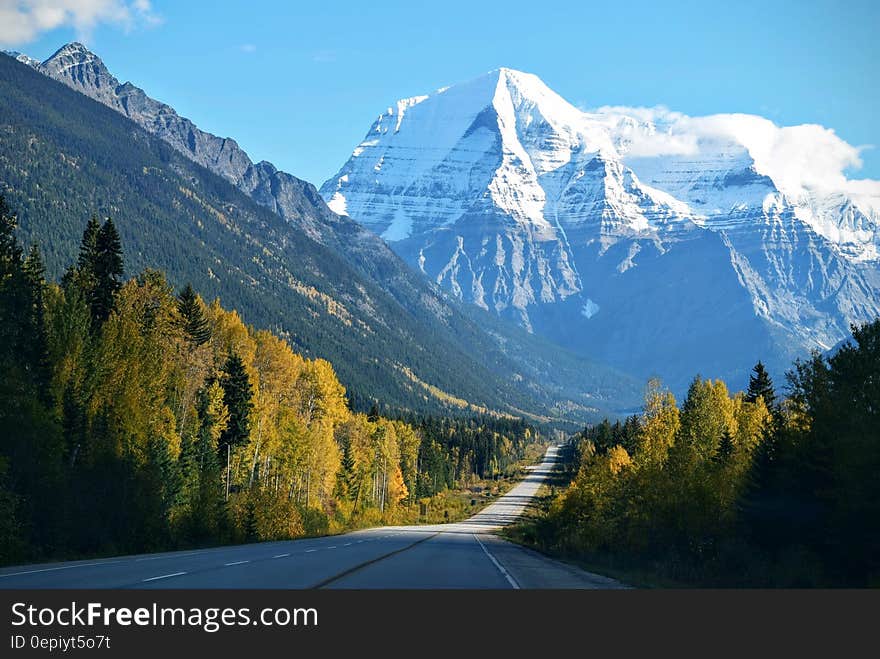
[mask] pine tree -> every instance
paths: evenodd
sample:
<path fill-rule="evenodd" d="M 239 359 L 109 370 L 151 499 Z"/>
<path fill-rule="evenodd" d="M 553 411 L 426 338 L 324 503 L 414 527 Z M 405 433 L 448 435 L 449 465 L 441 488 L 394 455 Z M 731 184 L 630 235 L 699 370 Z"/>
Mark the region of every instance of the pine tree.
<path fill-rule="evenodd" d="M 252 501 L 248 501 L 246 508 L 246 513 L 244 523 L 244 538 L 245 542 L 255 542 L 259 540 L 259 531 L 258 533 L 255 505 Z"/>
<path fill-rule="evenodd" d="M 179 461 L 182 475 L 182 495 L 179 500 L 189 514 L 184 516 L 188 523 L 186 532 L 192 540 L 200 542 L 216 538 L 222 519 L 224 501 L 222 472 L 218 452 L 219 439 L 228 424 L 228 412 L 223 400 L 223 388 L 215 381 L 210 381 L 200 390 L 197 405 L 200 422 L 197 436 L 194 441 L 183 444 Z M 225 465 L 225 447 L 223 459 Z"/>
<path fill-rule="evenodd" d="M 202 307 L 191 285 L 188 283 L 178 296 L 177 307 L 182 319 L 182 328 L 189 342 L 195 346 L 202 345 L 211 339 L 211 328 L 208 321 L 203 312 Z"/>
<path fill-rule="evenodd" d="M 225 456 L 227 445 L 233 448 L 247 443 L 250 434 L 251 416 L 254 392 L 243 361 L 236 353 L 230 352 L 223 367 L 223 372 L 220 382 L 223 389 L 223 400 L 228 410 L 229 416 L 227 426 L 221 434 L 218 443 L 218 452 Z"/>
<path fill-rule="evenodd" d="M 340 468 L 337 478 L 337 489 L 339 497 L 345 499 L 350 499 L 351 495 L 355 488 L 355 470 L 356 464 L 351 444 L 351 437 L 345 436 L 342 442 L 342 456 L 340 464 Z"/>
<path fill-rule="evenodd" d="M 780 453 L 780 445 L 778 433 L 775 429 L 767 428 L 764 433 L 764 437 L 755 450 L 751 466 L 747 475 L 746 486 L 740 500 L 741 521 L 754 540 L 762 544 L 773 544 L 778 535 L 780 524 L 784 521 L 779 503 Z"/>
<path fill-rule="evenodd" d="M 98 258 L 98 236 L 100 232 L 101 226 L 96 216 L 93 215 L 89 220 L 82 236 L 80 247 L 80 252 L 77 261 L 77 270 L 81 273 L 87 273 L 93 277 L 95 272 Z"/>
<path fill-rule="evenodd" d="M 104 323 L 114 308 L 116 295 L 122 286 L 123 266 L 123 260 L 121 243 L 118 233 L 112 220 L 108 218 L 99 231 L 96 240 L 96 252 L 94 262 L 94 287 L 91 298 L 92 317 L 99 323 Z"/>
<path fill-rule="evenodd" d="M 758 397 L 762 397 L 767 408 L 772 411 L 776 406 L 776 395 L 772 381 L 762 362 L 760 360 L 753 368 L 750 376 L 748 389 L 744 399 L 748 402 L 755 403 Z"/>
<path fill-rule="evenodd" d="M 4 198 L 0 195 L 0 363 L 17 363 L 22 342 L 28 331 L 23 321 L 27 316 L 27 307 L 28 303 L 27 286 L 22 265 L 22 250 L 15 235 L 15 229 L 17 225 L 17 218 L 7 205 Z"/>
<path fill-rule="evenodd" d="M 48 340 L 45 319 L 46 292 L 45 269 L 39 248 L 34 244 L 25 259 L 23 265 L 23 272 L 26 283 L 29 300 L 28 315 L 26 319 L 28 326 L 28 351 L 24 356 L 31 371 L 34 383 L 37 387 L 40 397 L 47 403 L 49 394 L 48 389 L 50 376 L 50 367 L 48 353 Z"/>
<path fill-rule="evenodd" d="M 736 449 L 732 436 L 729 430 L 725 429 L 723 433 L 715 453 L 712 458 L 714 462 L 720 465 L 724 465 L 728 464 Z"/>
<path fill-rule="evenodd" d="M 612 427 L 607 417 L 596 427 L 593 436 L 594 445 L 597 454 L 602 455 L 606 454 L 614 445 Z"/>

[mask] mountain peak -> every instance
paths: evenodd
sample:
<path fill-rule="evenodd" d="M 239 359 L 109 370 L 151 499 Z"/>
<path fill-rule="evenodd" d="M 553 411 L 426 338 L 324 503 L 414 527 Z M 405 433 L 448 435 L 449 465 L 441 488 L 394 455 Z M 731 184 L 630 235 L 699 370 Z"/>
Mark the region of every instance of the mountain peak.
<path fill-rule="evenodd" d="M 99 100 L 103 102 L 113 96 L 115 88 L 119 86 L 119 82 L 109 71 L 103 61 L 80 42 L 72 42 L 63 46 L 40 65 L 40 70 L 51 77 L 63 82 L 77 91 L 96 90 L 97 94 L 91 94 Z"/>
<path fill-rule="evenodd" d="M 880 223 L 860 213 L 847 194 L 792 197 L 759 163 L 729 124 L 740 128 L 745 119 L 728 118 L 705 139 L 706 124 L 683 125 L 675 130 L 650 119 L 675 116 L 671 112 L 583 111 L 564 99 L 534 75 L 503 66 L 426 96 L 410 98 L 380 115 L 340 171 L 320 188 L 329 205 L 382 235 L 402 257 L 456 297 L 509 318 L 578 352 L 599 346 L 620 367 L 647 375 L 659 368 L 657 343 L 669 346 L 669 359 L 717 341 L 716 326 L 738 327 L 730 342 L 738 356 L 718 367 L 734 372 L 751 358 L 759 342 L 778 354 L 792 346 L 807 349 L 836 343 L 851 322 L 862 322 L 878 314 Z M 725 316 L 689 331 L 679 324 L 685 309 L 714 309 L 721 298 L 735 300 L 737 321 Z M 745 124 L 766 151 L 767 121 L 754 118 Z M 658 277 L 689 282 L 661 292 L 654 285 Z M 640 308 L 651 310 L 635 324 L 631 316 Z M 682 365 L 677 378 L 698 367 Z M 653 346 L 637 356 L 633 345 Z M 829 264 L 819 276 L 813 263 Z"/>
<path fill-rule="evenodd" d="M 59 57 L 69 56 L 88 57 L 98 58 L 94 53 L 92 53 L 83 43 L 74 41 L 67 44 L 58 49 L 55 53 L 45 61 L 49 61 Z"/>
<path fill-rule="evenodd" d="M 542 94 L 550 90 L 537 75 L 507 67 L 499 67 L 465 82 L 441 88 L 438 92 L 443 92 L 447 90 L 465 86 L 477 86 L 486 89 L 490 88 L 494 91 L 500 84 L 513 89 L 518 89 L 525 95 L 536 93 Z"/>

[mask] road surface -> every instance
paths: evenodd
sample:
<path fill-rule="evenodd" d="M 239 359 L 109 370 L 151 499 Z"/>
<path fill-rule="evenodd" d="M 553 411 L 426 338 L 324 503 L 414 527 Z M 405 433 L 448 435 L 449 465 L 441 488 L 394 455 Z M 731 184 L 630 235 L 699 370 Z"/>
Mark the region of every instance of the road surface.
<path fill-rule="evenodd" d="M 549 448 L 542 463 L 531 468 L 526 477 L 503 496 L 466 521 L 442 525 L 382 527 L 334 536 L 292 541 L 270 542 L 196 550 L 4 568 L 0 571 L 0 588 L 176 588 L 191 589 L 214 588 L 341 588 L 345 589 L 444 588 L 502 589 L 521 588 L 622 588 L 619 582 L 569 566 L 503 540 L 492 533 L 516 519 L 553 469 L 557 448 Z"/>

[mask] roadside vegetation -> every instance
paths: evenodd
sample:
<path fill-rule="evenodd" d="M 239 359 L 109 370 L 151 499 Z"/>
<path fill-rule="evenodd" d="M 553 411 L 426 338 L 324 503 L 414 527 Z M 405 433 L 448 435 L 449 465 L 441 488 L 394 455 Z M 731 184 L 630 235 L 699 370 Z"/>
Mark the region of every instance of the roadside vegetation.
<path fill-rule="evenodd" d="M 434 418 L 399 412 L 396 418 L 352 411 L 346 392 L 329 361 L 302 357 L 279 335 L 247 325 L 236 311 L 223 308 L 219 300 L 205 301 L 188 285 L 175 292 L 161 271 L 146 270 L 127 280 L 124 276 L 123 248 L 112 220 L 87 222 L 78 257 L 58 283 L 47 281 L 37 245 L 24 253 L 15 236 L 16 218 L 0 197 L 0 489 L 0 562 L 4 563 L 303 537 L 380 524 L 450 521 L 464 517 L 506 485 L 543 444 L 543 434 L 522 420 L 496 417 Z"/>
<path fill-rule="evenodd" d="M 681 406 L 657 381 L 649 385 L 642 413 L 622 421 L 599 423 L 571 438 L 560 478 L 569 484 L 563 490 L 539 500 L 528 516 L 509 532 L 511 538 L 636 585 L 673 586 L 880 587 L 880 320 L 853 329 L 853 339 L 829 356 L 814 354 L 810 359 L 796 362 L 787 377 L 786 396 L 779 396 L 761 363 L 755 365 L 747 392 L 731 394 L 723 381 L 695 378 Z"/>

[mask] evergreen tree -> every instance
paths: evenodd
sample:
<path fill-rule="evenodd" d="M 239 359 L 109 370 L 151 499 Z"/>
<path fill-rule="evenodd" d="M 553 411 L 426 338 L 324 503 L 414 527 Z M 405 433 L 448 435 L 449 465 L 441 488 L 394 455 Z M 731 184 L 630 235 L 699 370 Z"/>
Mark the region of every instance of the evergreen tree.
<path fill-rule="evenodd" d="M 772 380 L 761 361 L 758 361 L 752 370 L 749 381 L 749 385 L 745 397 L 746 402 L 754 403 L 758 397 L 763 398 L 765 404 L 769 410 L 773 411 L 776 407 L 776 396 Z"/>
<path fill-rule="evenodd" d="M 76 269 L 81 273 L 94 277 L 96 266 L 98 259 L 98 236 L 100 232 L 101 226 L 96 216 L 93 215 L 89 220 L 83 234 L 80 245 L 80 252 L 77 261 Z"/>
<path fill-rule="evenodd" d="M 340 498 L 346 499 L 350 499 L 352 494 L 355 489 L 355 470 L 356 464 L 351 444 L 351 438 L 345 435 L 342 442 L 342 454 L 337 482 L 337 491 Z"/>
<path fill-rule="evenodd" d="M 729 463 L 736 449 L 733 439 L 733 437 L 729 430 L 725 429 L 715 453 L 713 456 L 713 461 L 720 465 L 725 465 Z"/>
<path fill-rule="evenodd" d="M 43 401 L 48 402 L 49 393 L 48 388 L 51 375 L 48 353 L 48 342 L 45 319 L 46 303 L 45 296 L 46 292 L 45 269 L 39 248 L 34 243 L 23 264 L 23 272 L 26 283 L 29 300 L 28 316 L 26 320 L 28 324 L 28 346 L 27 354 L 23 356 L 32 372 L 33 380 Z"/>
<path fill-rule="evenodd" d="M 28 295 L 26 282 L 22 265 L 22 250 L 15 235 L 15 229 L 17 225 L 17 218 L 6 204 L 5 199 L 0 195 L 0 364 L 11 365 L 15 364 L 21 349 L 21 343 L 27 332 L 24 320 L 27 316 Z"/>
<path fill-rule="evenodd" d="M 199 542 L 216 538 L 220 526 L 224 503 L 222 470 L 218 456 L 219 438 L 227 426 L 229 416 L 223 400 L 223 390 L 218 382 L 209 382 L 199 391 L 197 406 L 200 423 L 197 436 L 194 442 L 186 441 L 182 446 L 179 460 L 182 482 L 179 500 L 185 511 L 186 533 L 191 540 Z"/>
<path fill-rule="evenodd" d="M 121 242 L 113 221 L 108 217 L 98 233 L 96 241 L 96 252 L 94 262 L 94 289 L 91 296 L 92 317 L 99 323 L 103 323 L 108 318 L 114 307 L 116 295 L 121 288 L 123 272 L 123 260 Z"/>
<path fill-rule="evenodd" d="M 780 496 L 779 488 L 781 455 L 780 450 L 779 431 L 773 428 L 766 428 L 764 437 L 755 450 L 751 466 L 746 479 L 745 489 L 741 497 L 739 505 L 741 514 L 740 519 L 753 541 L 763 546 L 772 546 L 776 544 L 780 529 L 780 524 L 784 524 L 784 509 Z"/>
<path fill-rule="evenodd" d="M 176 497 L 179 484 L 177 466 L 170 453 L 167 441 L 163 438 L 152 436 L 148 441 L 140 484 L 141 488 L 138 498 L 138 503 L 143 521 L 138 528 L 144 537 L 142 545 L 152 546 L 158 549 L 167 545 L 169 535 L 168 515 Z"/>
<path fill-rule="evenodd" d="M 629 455 L 634 455 L 638 449 L 638 443 L 640 432 L 639 416 L 635 415 L 630 415 L 625 421 L 622 428 L 622 440 L 620 443 Z"/>
<path fill-rule="evenodd" d="M 259 534 L 258 532 L 255 505 L 253 501 L 248 501 L 246 507 L 246 513 L 244 523 L 244 538 L 245 542 L 255 542 L 259 540 Z"/>
<path fill-rule="evenodd" d="M 237 353 L 230 352 L 224 365 L 220 383 L 223 390 L 223 401 L 227 408 L 229 417 L 226 427 L 220 435 L 218 445 L 218 452 L 224 456 L 228 446 L 233 448 L 247 443 L 250 433 L 251 419 L 254 392 L 243 361 Z"/>
<path fill-rule="evenodd" d="M 65 289 L 70 289 L 71 285 L 75 285 L 89 304 L 92 320 L 92 328 L 97 329 L 109 316 L 113 309 L 115 297 L 122 285 L 123 263 L 121 243 L 115 226 L 109 217 L 102 226 L 96 217 L 91 216 L 82 236 L 76 268 L 66 273 L 62 281 Z"/>
<path fill-rule="evenodd" d="M 191 285 L 188 283 L 178 296 L 177 307 L 182 319 L 182 327 L 185 334 L 190 343 L 196 346 L 205 344 L 211 337 L 211 329 L 208 321 L 203 312 L 202 307 Z"/>
<path fill-rule="evenodd" d="M 593 440 L 595 448 L 597 454 L 602 455 L 606 454 L 614 445 L 614 440 L 611 423 L 605 418 L 595 429 L 593 436 Z"/>

